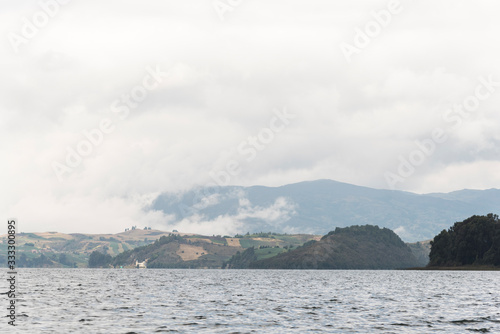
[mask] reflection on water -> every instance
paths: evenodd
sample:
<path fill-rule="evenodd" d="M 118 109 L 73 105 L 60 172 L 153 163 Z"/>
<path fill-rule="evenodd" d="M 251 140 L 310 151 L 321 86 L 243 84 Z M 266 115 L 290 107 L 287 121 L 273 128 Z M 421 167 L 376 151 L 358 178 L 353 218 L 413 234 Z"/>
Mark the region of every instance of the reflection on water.
<path fill-rule="evenodd" d="M 64 269 L 19 269 L 18 289 L 21 293 L 18 312 L 18 331 L 24 333 L 146 333 L 159 332 L 182 333 L 284 333 L 288 332 L 387 333 L 426 333 L 440 331 L 444 333 L 500 332 L 500 272 L 353 271 L 162 270 Z M 8 328 L 4 317 L 0 329 Z"/>

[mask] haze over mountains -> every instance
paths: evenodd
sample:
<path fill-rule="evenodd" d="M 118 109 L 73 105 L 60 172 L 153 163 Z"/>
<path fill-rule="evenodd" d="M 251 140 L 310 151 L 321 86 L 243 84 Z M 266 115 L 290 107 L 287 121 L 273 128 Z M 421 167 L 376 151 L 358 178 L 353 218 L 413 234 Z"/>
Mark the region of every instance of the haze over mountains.
<path fill-rule="evenodd" d="M 181 194 L 165 193 L 157 197 L 149 210 L 159 210 L 171 216 L 172 220 L 180 224 L 201 221 L 213 224 L 214 228 L 223 226 L 229 233 L 262 232 L 326 234 L 338 227 L 369 224 L 392 229 L 405 241 L 410 242 L 430 239 L 454 223 L 475 214 L 500 213 L 500 189 L 476 190 L 462 190 L 449 193 L 416 194 L 402 191 L 375 189 L 328 180 L 316 180 L 276 187 L 253 186 L 249 187 L 229 186 L 210 188 L 200 188 Z"/>

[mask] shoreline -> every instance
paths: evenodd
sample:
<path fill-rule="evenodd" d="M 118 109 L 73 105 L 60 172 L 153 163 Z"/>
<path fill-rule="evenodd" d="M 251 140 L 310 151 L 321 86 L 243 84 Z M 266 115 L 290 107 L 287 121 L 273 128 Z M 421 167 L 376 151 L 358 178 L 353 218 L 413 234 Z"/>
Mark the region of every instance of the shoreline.
<path fill-rule="evenodd" d="M 405 270 L 426 271 L 500 271 L 500 267 L 492 266 L 465 266 L 447 267 L 438 266 L 434 267 L 415 267 L 403 269 Z"/>

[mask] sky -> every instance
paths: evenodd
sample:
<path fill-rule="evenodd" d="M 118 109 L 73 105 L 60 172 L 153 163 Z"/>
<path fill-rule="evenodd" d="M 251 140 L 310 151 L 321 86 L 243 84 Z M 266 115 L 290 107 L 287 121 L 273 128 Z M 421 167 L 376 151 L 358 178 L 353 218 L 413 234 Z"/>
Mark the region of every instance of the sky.
<path fill-rule="evenodd" d="M 3 218 L 17 217 L 23 231 L 43 231 L 116 233 L 131 225 L 163 226 L 170 218 L 161 213 L 144 210 L 159 193 L 180 192 L 206 185 L 276 186 L 309 180 L 328 179 L 376 188 L 426 193 L 471 189 L 500 188 L 500 55 L 498 1 L 423 1 L 231 0 L 199 1 L 77 0 L 1 1 L 0 6 L 0 153 L 2 158 L 0 208 Z"/>

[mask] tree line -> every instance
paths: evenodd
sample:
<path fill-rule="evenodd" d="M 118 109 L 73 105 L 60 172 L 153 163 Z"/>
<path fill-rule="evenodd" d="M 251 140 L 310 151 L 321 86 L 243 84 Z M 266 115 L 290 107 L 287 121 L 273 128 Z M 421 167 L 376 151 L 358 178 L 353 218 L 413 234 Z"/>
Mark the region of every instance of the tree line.
<path fill-rule="evenodd" d="M 431 242 L 431 249 L 429 257 L 429 266 L 440 266 L 447 267 L 473 265 L 500 266 L 500 221 L 498 215 L 490 213 L 484 216 L 475 215 L 455 224 L 447 230 L 440 232 Z"/>

